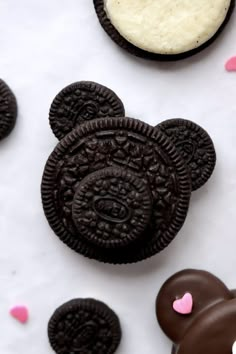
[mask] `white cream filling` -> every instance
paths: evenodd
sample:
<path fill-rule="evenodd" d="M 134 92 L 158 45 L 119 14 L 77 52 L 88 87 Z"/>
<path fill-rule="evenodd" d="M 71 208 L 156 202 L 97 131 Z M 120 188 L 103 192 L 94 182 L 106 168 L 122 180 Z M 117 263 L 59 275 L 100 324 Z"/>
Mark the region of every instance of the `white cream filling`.
<path fill-rule="evenodd" d="M 217 31 L 224 21 L 230 6 L 231 0 L 104 0 L 105 10 L 112 24 L 125 39 L 134 45 L 142 49 L 153 53 L 166 54 L 179 54 L 193 49 L 200 46 L 212 37 Z"/>

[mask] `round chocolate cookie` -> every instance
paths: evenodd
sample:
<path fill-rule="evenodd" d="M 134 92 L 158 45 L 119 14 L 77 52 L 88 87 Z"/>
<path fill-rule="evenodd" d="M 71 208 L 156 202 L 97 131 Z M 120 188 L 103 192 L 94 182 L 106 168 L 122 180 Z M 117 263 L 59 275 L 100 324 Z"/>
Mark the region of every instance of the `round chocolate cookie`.
<path fill-rule="evenodd" d="M 187 0 L 178 0 L 174 1 L 158 0 L 147 1 L 139 0 L 93 0 L 97 15 L 101 24 L 104 29 L 114 42 L 127 51 L 137 56 L 148 59 L 166 61 L 177 60 L 185 58 L 197 53 L 209 46 L 218 36 L 222 31 L 229 20 L 233 11 L 235 4 L 235 0 L 192 0 L 191 2 Z"/>
<path fill-rule="evenodd" d="M 110 89 L 97 83 L 88 81 L 80 81 L 72 84 L 64 88 L 54 99 L 50 109 L 49 118 L 51 127 L 56 137 L 60 140 L 73 129 L 78 125 L 82 123 L 96 118 L 115 117 L 125 117 L 125 112 L 123 104 L 117 95 Z"/>
<path fill-rule="evenodd" d="M 14 127 L 16 121 L 17 111 L 17 106 L 16 99 L 14 95 L 10 89 L 4 81 L 0 79 L 0 140 L 8 136 Z"/>
<path fill-rule="evenodd" d="M 235 331 L 236 319 L 236 300 L 230 290 L 215 276 L 205 271 L 188 269 L 177 273 L 167 280 L 161 288 L 157 297 L 156 304 L 156 310 L 157 318 L 162 329 L 165 333 L 173 342 L 172 354 L 200 354 L 204 353 L 213 354 L 226 354 L 235 353 L 236 341 Z"/>
<path fill-rule="evenodd" d="M 119 320 L 117 316 L 108 306 L 101 302 L 93 299 L 75 299 L 64 304 L 55 311 L 50 320 L 48 326 L 48 334 L 50 343 L 55 352 L 59 354 L 73 354 L 77 353 L 86 354 L 113 354 L 116 350 L 120 343 L 121 337 L 121 330 Z"/>
<path fill-rule="evenodd" d="M 191 190 L 191 182 L 186 164 L 172 142 L 160 129 L 152 127 L 138 120 L 129 118 L 104 118 L 90 121 L 78 126 L 59 143 L 49 158 L 44 171 L 42 182 L 42 198 L 45 214 L 51 227 L 61 240 L 77 252 L 100 261 L 114 263 L 127 263 L 136 262 L 147 258 L 159 252 L 169 244 L 183 225 L 188 209 Z"/>
<path fill-rule="evenodd" d="M 72 214 L 74 222 L 80 234 L 90 241 L 100 246 L 108 248 L 115 248 L 125 246 L 141 237 L 151 217 L 152 199 L 146 180 L 139 178 L 127 170 L 115 167 L 109 167 L 90 174 L 81 181 L 75 194 L 72 210 Z"/>
<path fill-rule="evenodd" d="M 177 148 L 186 162 L 190 170 L 191 177 L 192 183 L 192 191 L 196 190 L 201 187 L 205 184 L 212 174 L 215 167 L 216 161 L 216 154 L 214 146 L 212 140 L 208 134 L 203 128 L 192 122 L 188 120 L 182 119 L 172 119 L 164 121 L 157 126 L 170 138 Z"/>

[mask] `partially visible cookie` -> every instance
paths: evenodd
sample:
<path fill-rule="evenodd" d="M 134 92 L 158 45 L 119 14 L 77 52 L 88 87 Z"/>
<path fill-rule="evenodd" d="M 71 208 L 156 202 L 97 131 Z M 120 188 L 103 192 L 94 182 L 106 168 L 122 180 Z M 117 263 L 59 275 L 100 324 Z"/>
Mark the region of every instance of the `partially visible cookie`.
<path fill-rule="evenodd" d="M 80 81 L 72 84 L 64 88 L 54 99 L 50 109 L 49 118 L 51 127 L 56 137 L 60 140 L 73 129 L 78 125 L 82 123 L 96 118 L 115 117 L 125 117 L 125 110 L 122 102 L 114 92 L 108 88 L 97 83 L 88 81 Z"/>
<path fill-rule="evenodd" d="M 0 140 L 8 136 L 14 127 L 16 121 L 17 113 L 17 106 L 16 99 L 12 91 L 11 90 L 4 81 L 0 79 Z"/>
<path fill-rule="evenodd" d="M 191 121 L 183 119 L 171 119 L 162 122 L 157 126 L 169 137 L 170 137 L 175 146 L 179 151 L 189 167 L 192 181 L 192 191 L 196 190 L 205 184 L 212 174 L 216 163 L 216 154 L 213 142 L 209 135 L 202 127 Z"/>
<path fill-rule="evenodd" d="M 57 354 L 113 354 L 116 350 L 120 343 L 121 337 L 121 329 L 119 320 L 116 314 L 105 304 L 99 301 L 92 299 L 74 299 L 62 305 L 55 311 L 50 320 L 48 326 L 48 334 L 50 343 L 52 347 Z"/>
<path fill-rule="evenodd" d="M 176 60 L 188 57 L 202 50 L 212 43 L 222 31 L 230 18 L 234 8 L 235 0 L 180 0 L 176 1 L 156 0 L 149 1 L 137 0 L 93 0 L 97 15 L 102 26 L 108 34 L 119 46 L 133 54 L 147 59 L 160 60 Z"/>

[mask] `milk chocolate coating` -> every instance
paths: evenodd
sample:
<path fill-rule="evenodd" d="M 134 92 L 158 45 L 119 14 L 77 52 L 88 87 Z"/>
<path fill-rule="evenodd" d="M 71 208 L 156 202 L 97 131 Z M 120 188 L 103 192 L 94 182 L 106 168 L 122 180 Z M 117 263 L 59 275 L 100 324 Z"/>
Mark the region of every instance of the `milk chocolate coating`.
<path fill-rule="evenodd" d="M 227 354 L 232 353 L 232 347 L 236 339 L 236 299 L 220 303 L 210 308 L 200 315 L 189 329 L 184 339 L 181 343 L 177 352 L 179 354 L 186 354 L 190 353 L 195 354 L 205 353 L 212 354 Z"/>
<path fill-rule="evenodd" d="M 156 301 L 156 308 L 157 318 L 162 329 L 173 342 L 172 354 L 228 354 L 232 353 L 232 349 L 233 345 L 236 340 L 236 299 L 234 298 L 235 292 L 230 290 L 217 278 L 211 274 L 205 271 L 188 269 L 177 273 L 167 280 L 161 288 Z M 181 299 L 187 293 L 191 293 L 193 300 L 193 308 L 191 313 L 187 315 L 180 314 L 173 309 L 173 304 L 176 299 Z"/>

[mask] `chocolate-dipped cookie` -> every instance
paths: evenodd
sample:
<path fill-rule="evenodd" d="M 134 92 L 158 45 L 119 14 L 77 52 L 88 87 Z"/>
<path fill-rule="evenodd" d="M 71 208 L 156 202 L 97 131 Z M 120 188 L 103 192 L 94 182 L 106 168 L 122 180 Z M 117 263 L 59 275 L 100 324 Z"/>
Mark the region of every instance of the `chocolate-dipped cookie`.
<path fill-rule="evenodd" d="M 216 277 L 205 271 L 188 269 L 177 273 L 167 280 L 161 288 L 157 297 L 156 304 L 156 308 L 157 318 L 161 328 L 165 333 L 174 343 L 173 347 L 172 354 L 200 354 L 204 353 L 213 354 L 235 354 L 236 336 L 235 330 L 236 326 L 236 300 L 233 293 Z"/>
<path fill-rule="evenodd" d="M 143 58 L 155 60 L 177 60 L 185 58 L 197 53 L 210 45 L 218 36 L 222 31 L 231 17 L 235 4 L 235 0 L 177 0 L 173 1 L 159 0 L 93 0 L 97 15 L 102 26 L 114 42 L 132 54 Z"/>
<path fill-rule="evenodd" d="M 16 99 L 13 93 L 6 83 L 2 80 L 0 78 L 0 140 L 8 136 L 11 132 L 15 125 L 17 114 L 17 106 Z"/>
<path fill-rule="evenodd" d="M 74 299 L 62 305 L 55 311 L 50 320 L 48 326 L 48 334 L 50 343 L 52 347 L 57 354 L 73 354 L 77 353 L 86 354 L 113 354 L 119 345 L 121 338 L 121 329 L 119 320 L 116 314 L 105 304 L 99 301 L 92 299 Z"/>
<path fill-rule="evenodd" d="M 60 140 L 73 129 L 78 125 L 82 123 L 96 118 L 115 117 L 121 117 L 125 116 L 125 112 L 123 104 L 119 98 L 113 91 L 106 87 L 97 83 L 88 81 L 81 81 L 69 85 L 59 92 L 53 101 L 50 110 L 49 119 L 52 130 L 56 137 Z"/>
<path fill-rule="evenodd" d="M 167 246 L 176 235 L 182 226 L 187 214 L 191 190 L 191 182 L 188 169 L 181 155 L 171 141 L 160 129 L 152 127 L 138 120 L 129 118 L 102 118 L 93 120 L 78 126 L 59 143 L 49 158 L 45 168 L 42 183 L 42 198 L 45 214 L 51 227 L 60 239 L 77 252 L 100 261 L 114 263 L 128 263 L 140 261 L 157 253 Z"/>
<path fill-rule="evenodd" d="M 215 167 L 216 161 L 216 154 L 213 142 L 209 135 L 202 127 L 191 121 L 183 119 L 170 119 L 160 123 L 158 126 L 172 141 L 181 154 L 189 168 L 192 184 L 192 189 L 193 191 L 203 186 L 211 176 Z"/>

